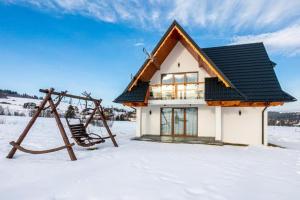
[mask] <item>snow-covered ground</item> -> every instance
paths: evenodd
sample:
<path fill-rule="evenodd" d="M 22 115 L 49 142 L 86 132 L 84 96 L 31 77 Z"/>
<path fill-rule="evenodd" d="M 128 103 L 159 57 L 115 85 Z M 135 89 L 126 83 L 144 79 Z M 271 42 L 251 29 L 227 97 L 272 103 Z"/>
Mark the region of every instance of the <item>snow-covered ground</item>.
<path fill-rule="evenodd" d="M 41 100 L 37 99 L 24 98 L 16 97 L 10 97 L 10 96 L 6 98 L 0 98 L 0 105 L 4 110 L 6 116 L 8 112 L 12 114 L 12 116 L 14 112 L 18 112 L 20 114 L 24 114 L 25 116 L 29 116 L 30 109 L 23 108 L 24 103 L 35 103 L 38 107 L 40 104 Z M 65 113 L 70 105 L 77 107 L 80 113 L 83 109 L 85 109 L 85 102 L 82 100 L 78 100 L 74 99 L 70 101 L 70 98 L 66 98 L 65 100 L 64 97 L 57 108 L 58 113 L 63 114 Z M 126 115 L 126 112 L 118 111 L 114 110 L 114 116 Z M 88 102 L 87 106 L 89 107 L 87 108 L 92 108 L 94 107 L 93 103 L 89 102 Z M 46 107 L 50 106 L 47 102 Z M 56 103 L 56 99 L 54 96 L 54 100 Z"/>
<path fill-rule="evenodd" d="M 194 144 L 174 144 L 133 141 L 129 139 L 134 135 L 135 124 L 131 122 L 115 122 L 112 131 L 117 134 L 117 138 L 120 148 L 115 148 L 109 140 L 104 145 L 100 145 L 98 150 L 89 151 L 76 146 L 74 150 L 78 160 L 74 162 L 70 161 L 66 150 L 49 154 L 39 155 L 24 154 L 18 151 L 14 159 L 9 160 L 5 158 L 11 147 L 8 142 L 16 139 L 28 121 L 29 117 L 18 117 L 0 116 L 0 199 L 56 200 L 67 199 L 139 200 L 168 199 L 172 200 L 195 199 L 214 199 L 218 200 L 231 199 L 300 199 L 300 128 L 270 127 L 270 142 L 287 147 L 285 149 L 281 148 L 257 146 L 244 147 L 232 146 L 213 146 Z M 53 119 L 39 118 L 23 144 L 26 147 L 33 149 L 44 149 L 61 145 L 62 141 Z M 100 129 L 92 126 L 91 130 L 99 133 Z"/>
<path fill-rule="evenodd" d="M 16 97 L 8 97 L 6 98 L 0 98 L 0 107 L 1 105 L 4 109 L 5 110 L 9 110 L 10 113 L 16 112 L 23 113 L 27 116 L 28 116 L 29 109 L 22 108 L 25 103 L 34 103 L 38 106 L 40 104 L 41 100 L 37 99 L 24 98 Z M 65 113 L 65 112 L 70 104 L 69 103 L 67 100 L 63 100 L 57 109 L 59 113 Z M 77 105 L 75 102 L 71 104 L 74 106 L 77 106 L 80 110 L 80 106 L 77 102 Z M 48 105 L 49 104 L 45 105 L 48 106 Z"/>

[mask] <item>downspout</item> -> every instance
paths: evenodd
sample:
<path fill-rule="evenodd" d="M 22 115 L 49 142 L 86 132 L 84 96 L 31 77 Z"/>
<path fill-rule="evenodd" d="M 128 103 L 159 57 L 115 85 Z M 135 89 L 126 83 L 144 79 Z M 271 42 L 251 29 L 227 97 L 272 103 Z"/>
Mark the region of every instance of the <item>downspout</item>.
<path fill-rule="evenodd" d="M 264 145 L 264 138 L 265 132 L 264 131 L 265 127 L 265 123 L 263 122 L 265 122 L 265 118 L 264 115 L 266 110 L 269 106 L 269 103 L 267 103 L 266 107 L 263 109 L 262 114 L 262 145 Z"/>

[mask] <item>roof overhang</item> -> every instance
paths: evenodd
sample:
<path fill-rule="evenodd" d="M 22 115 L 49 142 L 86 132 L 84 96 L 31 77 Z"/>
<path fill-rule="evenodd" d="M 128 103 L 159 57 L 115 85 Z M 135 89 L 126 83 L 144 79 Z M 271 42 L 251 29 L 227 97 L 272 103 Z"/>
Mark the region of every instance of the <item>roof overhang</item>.
<path fill-rule="evenodd" d="M 207 105 L 210 106 L 214 106 L 231 107 L 263 107 L 276 106 L 280 106 L 284 104 L 284 102 L 256 102 L 238 101 L 206 101 Z"/>

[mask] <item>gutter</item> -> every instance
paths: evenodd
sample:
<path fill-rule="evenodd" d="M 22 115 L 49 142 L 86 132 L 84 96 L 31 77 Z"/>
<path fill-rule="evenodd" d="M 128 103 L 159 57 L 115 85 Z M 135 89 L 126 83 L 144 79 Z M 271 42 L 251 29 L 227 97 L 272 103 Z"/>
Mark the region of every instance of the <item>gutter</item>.
<path fill-rule="evenodd" d="M 264 114 L 266 110 L 269 106 L 269 103 L 267 103 L 267 106 L 263 109 L 262 114 L 262 145 L 264 145 L 264 138 L 265 132 L 264 130 L 265 126 L 265 122 L 264 124 L 265 120 Z"/>

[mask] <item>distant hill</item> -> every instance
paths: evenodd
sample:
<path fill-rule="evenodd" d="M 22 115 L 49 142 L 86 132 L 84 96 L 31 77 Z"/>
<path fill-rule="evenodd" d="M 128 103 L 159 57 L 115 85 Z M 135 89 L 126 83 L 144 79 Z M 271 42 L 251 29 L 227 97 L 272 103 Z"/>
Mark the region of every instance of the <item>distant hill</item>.
<path fill-rule="evenodd" d="M 8 90 L 0 90 L 0 115 L 21 116 L 32 116 L 36 108 L 40 103 L 42 98 L 38 98 L 37 96 L 33 96 L 26 94 L 20 94 L 14 91 Z M 110 116 L 114 118 L 114 120 L 123 121 L 131 120 L 132 122 L 135 118 L 135 111 L 133 110 L 121 109 L 123 108 L 105 107 L 103 106 L 105 112 L 107 116 Z M 70 99 L 63 99 L 57 108 L 58 112 L 63 117 L 70 105 L 74 106 L 80 113 L 85 108 L 83 104 L 75 102 L 70 102 Z M 45 111 L 46 112 L 40 116 L 44 117 L 52 117 L 50 112 Z"/>
<path fill-rule="evenodd" d="M 19 94 L 18 92 L 10 90 L 5 89 L 3 90 L 4 89 L 0 89 L 0 98 L 7 98 L 8 96 L 13 97 L 29 98 L 30 99 L 41 99 L 38 96 L 34 95 L 29 95 L 25 93 L 23 94 Z"/>
<path fill-rule="evenodd" d="M 268 111 L 268 124 L 274 126 L 274 125 L 281 126 L 299 126 L 300 124 L 300 112 L 274 112 L 270 111 L 269 113 Z"/>

